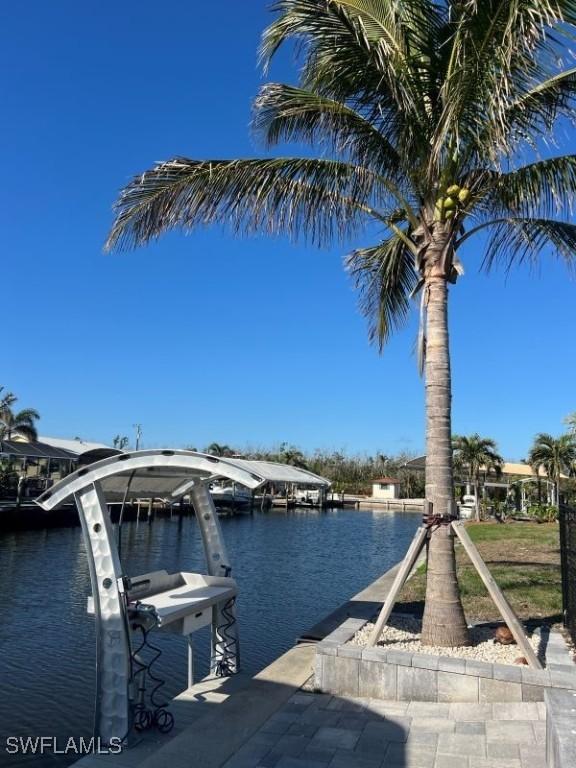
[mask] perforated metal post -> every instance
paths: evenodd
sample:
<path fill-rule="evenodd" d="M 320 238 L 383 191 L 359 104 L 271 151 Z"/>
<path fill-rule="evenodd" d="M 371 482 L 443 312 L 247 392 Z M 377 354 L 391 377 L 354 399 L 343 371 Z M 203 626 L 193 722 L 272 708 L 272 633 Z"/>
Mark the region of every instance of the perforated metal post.
<path fill-rule="evenodd" d="M 96 624 L 96 696 L 94 733 L 105 744 L 109 744 L 112 738 L 124 739 L 128 734 L 130 723 L 129 683 L 130 679 L 130 646 L 121 578 L 121 568 L 105 499 L 98 482 L 94 482 L 75 493 L 88 559 Z"/>
<path fill-rule="evenodd" d="M 232 570 L 226 549 L 217 512 L 206 482 L 196 481 L 191 491 L 191 498 L 195 511 L 204 546 L 207 563 L 208 573 L 213 576 L 229 576 Z M 240 656 L 235 607 L 234 602 L 227 604 L 222 602 L 212 607 L 212 635 L 210 672 L 216 676 L 222 676 L 239 672 Z"/>
<path fill-rule="evenodd" d="M 207 564 L 208 574 L 214 576 L 227 576 L 231 569 L 225 545 L 217 512 L 211 495 L 205 482 L 199 480 L 194 482 L 191 492 L 191 497 L 203 542 Z"/>

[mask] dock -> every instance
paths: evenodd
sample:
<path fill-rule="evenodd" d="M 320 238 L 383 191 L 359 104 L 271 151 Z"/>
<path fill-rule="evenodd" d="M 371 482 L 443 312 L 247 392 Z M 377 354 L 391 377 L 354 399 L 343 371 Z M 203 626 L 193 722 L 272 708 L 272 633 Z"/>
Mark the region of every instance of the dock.
<path fill-rule="evenodd" d="M 174 715 L 176 724 L 172 732 L 166 736 L 154 731 L 144 733 L 139 742 L 119 754 L 88 755 L 74 763 L 75 768 L 105 768 L 113 766 L 120 768 L 164 768 L 188 768 L 192 765 L 204 768 L 219 768 L 238 752 L 247 741 L 252 738 L 273 714 L 285 705 L 288 701 L 312 676 L 315 651 L 313 644 L 295 646 L 252 678 L 241 674 L 226 678 L 208 678 L 187 689 L 172 701 L 169 709 Z"/>
<path fill-rule="evenodd" d="M 417 512 L 423 514 L 424 506 L 424 499 L 389 499 L 367 498 L 358 499 L 358 508 L 365 508 L 382 509 L 388 511 Z"/>
<path fill-rule="evenodd" d="M 139 742 L 117 755 L 88 755 L 74 763 L 75 768 L 165 768 L 188 768 L 192 765 L 204 768 L 241 768 L 249 764 L 247 753 L 254 750 L 256 744 L 265 747 L 267 729 L 274 731 L 274 717 L 283 717 L 275 714 L 303 706 L 299 699 L 315 695 L 302 692 L 302 688 L 312 678 L 316 644 L 350 618 L 371 619 L 383 603 L 402 563 L 398 563 L 368 586 L 298 637 L 294 646 L 252 678 L 242 673 L 228 678 L 207 678 L 190 687 L 174 698 L 169 707 L 175 718 L 175 727 L 170 734 L 163 735 L 154 730 L 136 737 Z M 278 740 L 278 733 L 271 733 L 268 738 Z"/>

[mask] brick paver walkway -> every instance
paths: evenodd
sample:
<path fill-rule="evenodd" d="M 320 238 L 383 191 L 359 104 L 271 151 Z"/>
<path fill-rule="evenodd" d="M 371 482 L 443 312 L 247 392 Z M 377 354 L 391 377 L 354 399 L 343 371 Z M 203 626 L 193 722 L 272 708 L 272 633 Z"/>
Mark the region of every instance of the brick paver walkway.
<path fill-rule="evenodd" d="M 282 708 L 278 710 L 242 748 L 225 764 L 225 768 L 545 768 L 545 709 L 542 703 L 449 704 L 417 702 L 388 702 L 370 699 L 358 699 L 299 692 Z"/>

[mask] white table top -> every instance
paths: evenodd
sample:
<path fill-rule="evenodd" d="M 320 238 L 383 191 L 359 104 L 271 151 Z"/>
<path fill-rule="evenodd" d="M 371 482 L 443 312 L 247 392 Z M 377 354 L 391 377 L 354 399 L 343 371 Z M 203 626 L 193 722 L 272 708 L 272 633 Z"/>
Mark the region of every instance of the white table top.
<path fill-rule="evenodd" d="M 160 620 L 160 625 L 165 625 L 189 615 L 199 612 L 213 605 L 227 600 L 237 594 L 237 589 L 234 585 L 226 586 L 208 586 L 194 587 L 189 584 L 149 596 L 142 599 L 142 603 L 146 605 L 153 605 Z"/>

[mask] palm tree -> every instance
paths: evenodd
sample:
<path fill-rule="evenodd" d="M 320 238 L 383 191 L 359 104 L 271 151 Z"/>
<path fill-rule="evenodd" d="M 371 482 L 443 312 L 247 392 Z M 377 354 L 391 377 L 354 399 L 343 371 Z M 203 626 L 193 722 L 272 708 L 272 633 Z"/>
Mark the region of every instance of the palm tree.
<path fill-rule="evenodd" d="M 542 468 L 546 473 L 548 478 L 554 485 L 554 504 L 559 509 L 559 495 L 560 481 L 562 474 L 571 474 L 576 460 L 576 440 L 573 435 L 561 435 L 558 439 L 547 433 L 538 433 L 535 438 L 533 445 L 529 453 L 529 462 L 538 476 Z"/>
<path fill-rule="evenodd" d="M 294 446 L 290 446 L 282 442 L 278 456 L 278 461 L 287 464 L 294 466 L 298 468 L 307 469 L 307 462 L 305 457 L 301 450 L 300 450 Z"/>
<path fill-rule="evenodd" d="M 113 440 L 113 447 L 119 450 L 123 450 L 124 448 L 128 446 L 129 440 L 128 436 L 122 436 L 118 433 Z"/>
<path fill-rule="evenodd" d="M 476 433 L 468 437 L 455 435 L 453 438 L 454 464 L 463 468 L 467 473 L 470 483 L 474 486 L 475 504 L 475 520 L 480 521 L 479 498 L 480 477 L 482 471 L 486 472 L 493 471 L 499 476 L 504 462 L 503 458 L 498 454 L 496 442 L 489 438 L 483 438 Z"/>
<path fill-rule="evenodd" d="M 10 407 L 17 401 L 17 397 L 11 392 L 7 392 L 3 395 L 5 387 L 0 385 L 0 413 L 5 409 Z"/>
<path fill-rule="evenodd" d="M 320 157 L 302 156 L 195 160 L 177 156 L 138 175 L 123 189 L 116 204 L 116 218 L 105 245 L 108 250 L 138 247 L 173 229 L 188 230 L 215 223 L 228 225 L 233 232 L 283 234 L 320 246 L 375 235 L 376 243 L 354 249 L 347 262 L 360 290 L 362 309 L 369 318 L 371 338 L 382 347 L 393 330 L 405 321 L 414 292 L 421 292 L 420 356 L 426 380 L 426 494 L 437 520 L 448 521 L 454 506 L 451 436 L 451 382 L 448 331 L 448 288 L 463 272 L 458 253 L 475 233 L 489 235 L 483 265 L 532 261 L 548 246 L 568 261 L 576 248 L 576 226 L 561 219 L 576 189 L 576 154 L 541 159 L 538 152 L 552 132 L 557 118 L 570 116 L 576 93 L 576 68 L 566 68 L 576 21 L 576 6 L 567 0 L 402 0 L 277 0 L 277 16 L 263 34 L 261 55 L 265 68 L 283 43 L 294 42 L 299 60 L 299 85 L 265 84 L 255 102 L 255 130 L 269 147 L 289 139 L 310 144 Z M 437 525 L 431 535 L 422 642 L 446 646 L 466 644 L 468 635 L 457 586 L 452 531 L 448 525 Z"/>
<path fill-rule="evenodd" d="M 576 435 L 576 412 L 573 412 L 563 419 L 564 423 L 568 426 L 568 430 L 570 434 Z"/>
<path fill-rule="evenodd" d="M 11 440 L 15 432 L 30 441 L 36 441 L 38 436 L 35 423 L 40 417 L 39 413 L 34 409 L 30 408 L 15 412 L 10 407 L 3 405 L 0 411 L 0 439 L 5 440 Z"/>
<path fill-rule="evenodd" d="M 233 456 L 234 452 L 232 448 L 227 445 L 223 444 L 218 444 L 217 442 L 213 442 L 206 448 L 205 452 L 212 455 L 216 456 L 225 457 L 229 457 Z"/>

